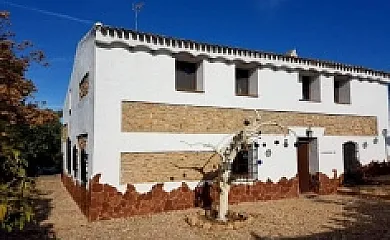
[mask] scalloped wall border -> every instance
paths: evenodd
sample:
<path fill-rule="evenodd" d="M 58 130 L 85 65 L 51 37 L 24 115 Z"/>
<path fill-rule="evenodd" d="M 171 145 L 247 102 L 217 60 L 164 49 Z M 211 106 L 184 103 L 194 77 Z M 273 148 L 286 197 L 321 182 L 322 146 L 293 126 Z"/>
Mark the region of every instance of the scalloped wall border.
<path fill-rule="evenodd" d="M 390 82 L 390 73 L 371 69 L 363 67 L 321 60 L 289 56 L 281 54 L 272 53 L 225 46 L 216 45 L 188 40 L 163 36 L 154 34 L 138 32 L 121 28 L 99 25 L 95 25 L 93 33 L 100 32 L 104 39 L 96 39 L 97 45 L 101 47 L 121 47 L 133 51 L 146 51 L 155 54 L 165 54 L 174 55 L 184 53 L 196 58 L 207 59 L 211 61 L 218 61 L 228 63 L 245 63 L 254 64 L 260 67 L 265 67 L 275 69 L 284 69 L 288 71 L 313 71 L 330 75 L 335 74 L 345 75 L 362 79 L 375 80 L 381 82 Z M 268 63 L 261 63 L 260 60 L 273 61 Z M 254 60 L 247 61 L 243 58 L 253 58 Z M 278 66 L 277 61 L 284 62 Z M 120 39 L 118 40 L 112 40 L 109 38 Z M 215 57 L 209 54 L 219 55 Z M 296 64 L 296 66 L 290 64 Z"/>

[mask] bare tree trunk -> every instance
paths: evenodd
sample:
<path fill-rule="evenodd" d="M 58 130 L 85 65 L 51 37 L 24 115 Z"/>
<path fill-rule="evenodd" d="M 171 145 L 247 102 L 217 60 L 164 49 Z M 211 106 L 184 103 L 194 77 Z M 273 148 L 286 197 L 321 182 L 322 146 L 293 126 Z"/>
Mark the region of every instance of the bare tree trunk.
<path fill-rule="evenodd" d="M 204 144 L 200 143 L 190 144 L 188 145 L 193 145 L 200 144 L 206 147 L 212 148 L 213 150 L 221 156 L 221 160 L 219 176 L 218 181 L 220 187 L 218 216 L 217 219 L 222 222 L 227 222 L 228 205 L 229 193 L 231 185 L 231 170 L 230 172 L 231 165 L 234 160 L 239 152 L 241 151 L 243 146 L 247 148 L 253 144 L 254 142 L 253 138 L 260 136 L 261 132 L 260 130 L 262 126 L 267 125 L 276 126 L 282 129 L 288 129 L 286 130 L 291 131 L 289 128 L 278 124 L 274 122 L 265 122 L 261 123 L 260 120 L 261 118 L 257 111 L 255 110 L 257 117 L 254 122 L 251 123 L 247 120 L 244 121 L 244 126 L 243 130 L 235 133 L 228 142 L 226 142 L 220 147 L 209 144 Z M 201 173 L 204 173 L 203 170 L 206 165 L 201 168 Z"/>
<path fill-rule="evenodd" d="M 227 217 L 228 209 L 228 200 L 230 187 L 229 178 L 230 173 L 228 169 L 225 168 L 222 173 L 221 180 L 219 183 L 220 188 L 220 192 L 219 201 L 220 199 L 218 214 L 218 220 L 224 222 L 228 221 L 227 220 L 226 215 Z"/>

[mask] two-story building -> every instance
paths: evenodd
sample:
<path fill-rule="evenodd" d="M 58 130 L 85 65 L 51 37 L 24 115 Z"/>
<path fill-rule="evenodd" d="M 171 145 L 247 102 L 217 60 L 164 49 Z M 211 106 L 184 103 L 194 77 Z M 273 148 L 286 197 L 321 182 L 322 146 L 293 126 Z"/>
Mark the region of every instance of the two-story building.
<path fill-rule="evenodd" d="M 347 178 L 358 165 L 385 159 L 385 133 L 388 127 L 388 100 L 387 85 L 390 79 L 390 73 L 360 67 L 326 61 L 211 44 L 106 26 L 97 23 L 78 44 L 72 73 L 64 105 L 64 136 L 63 140 L 64 166 L 63 180 L 71 193 L 91 220 L 185 208 L 193 206 L 197 196 L 195 190 L 217 170 L 219 159 L 210 148 L 201 143 L 216 145 L 241 128 L 245 119 L 254 119 L 257 111 L 263 121 L 276 122 L 280 127 L 264 126 L 261 136 L 248 154 L 240 154 L 232 170 L 242 175 L 247 174 L 248 181 L 237 184 L 237 190 L 232 189 L 231 199 L 235 199 L 235 193 L 242 195 L 249 194 L 243 201 L 296 196 L 300 193 L 309 192 L 329 193 L 335 191 L 326 187 L 332 179 L 339 183 L 339 177 L 343 172 Z"/>

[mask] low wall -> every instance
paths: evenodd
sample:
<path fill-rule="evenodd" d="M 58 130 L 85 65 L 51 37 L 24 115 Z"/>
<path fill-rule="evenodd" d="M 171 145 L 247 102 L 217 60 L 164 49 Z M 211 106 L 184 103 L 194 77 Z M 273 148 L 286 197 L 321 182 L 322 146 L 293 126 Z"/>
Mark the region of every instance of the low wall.
<path fill-rule="evenodd" d="M 62 178 L 64 185 L 80 208 L 90 221 L 115 218 L 119 218 L 175 210 L 181 210 L 196 207 L 208 207 L 218 202 L 219 187 L 215 184 L 209 185 L 207 184 L 197 187 L 192 191 L 184 182 L 180 187 L 169 192 L 163 191 L 163 184 L 156 184 L 149 193 L 138 193 L 133 185 L 128 183 L 126 193 L 121 193 L 114 187 L 108 184 L 103 184 L 99 182 L 100 178 L 100 173 L 91 179 L 87 190 L 77 182 L 75 183 L 71 178 L 64 174 Z M 229 203 L 234 204 L 242 202 L 247 202 L 273 200 L 298 197 L 299 194 L 298 177 L 290 179 L 283 178 L 279 181 L 275 183 L 271 181 L 263 182 L 259 181 L 252 184 L 244 184 L 232 185 L 229 196 Z M 327 194 L 336 193 L 337 188 L 340 184 L 340 178 L 329 179 L 326 175 L 319 173 L 319 186 L 318 190 L 319 194 Z"/>
<path fill-rule="evenodd" d="M 372 177 L 379 176 L 383 175 L 390 174 L 390 162 L 386 161 L 381 162 L 377 161 L 373 161 L 367 165 L 361 167 L 360 171 L 362 172 L 365 177 Z"/>

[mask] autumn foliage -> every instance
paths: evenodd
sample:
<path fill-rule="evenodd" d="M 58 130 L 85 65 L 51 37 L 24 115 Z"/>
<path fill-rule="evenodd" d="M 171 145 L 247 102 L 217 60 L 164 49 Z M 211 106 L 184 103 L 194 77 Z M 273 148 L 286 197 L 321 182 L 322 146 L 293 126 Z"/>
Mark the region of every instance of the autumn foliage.
<path fill-rule="evenodd" d="M 8 31 L 9 21 L 9 13 L 3 11 L 0 15 L 0 72 L 0 116 L 2 121 L 5 121 L 9 124 L 23 123 L 32 124 L 41 124 L 54 118 L 53 112 L 45 110 L 38 109 L 36 105 L 28 102 L 29 99 L 36 90 L 36 88 L 31 80 L 25 78 L 25 73 L 32 62 L 36 62 L 45 65 L 44 59 L 44 55 L 42 51 L 27 51 L 32 45 L 28 40 L 20 43 L 13 42 L 13 34 Z"/>
<path fill-rule="evenodd" d="M 33 221 L 33 211 L 31 203 L 31 193 L 33 189 L 33 185 L 31 180 L 27 175 L 26 170 L 28 163 L 26 159 L 23 159 L 23 133 L 21 129 L 29 129 L 42 124 L 53 121 L 58 121 L 58 116 L 51 110 L 40 109 L 37 105 L 32 102 L 33 94 L 37 90 L 33 82 L 25 77 L 25 73 L 33 62 L 40 64 L 46 65 L 43 52 L 32 50 L 32 45 L 29 41 L 17 42 L 14 39 L 14 35 L 9 29 L 10 26 L 9 13 L 0 11 L 0 227 L 9 231 L 18 228 L 22 228 L 28 222 Z"/>

